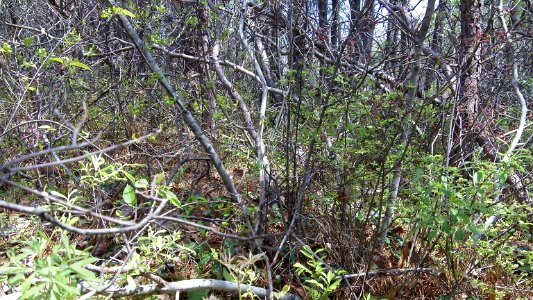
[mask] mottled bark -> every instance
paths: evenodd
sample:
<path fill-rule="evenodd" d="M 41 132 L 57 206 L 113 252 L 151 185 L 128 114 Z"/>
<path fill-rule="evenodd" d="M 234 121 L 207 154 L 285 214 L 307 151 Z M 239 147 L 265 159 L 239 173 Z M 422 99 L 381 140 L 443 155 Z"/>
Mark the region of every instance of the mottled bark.
<path fill-rule="evenodd" d="M 332 46 L 336 48 L 339 40 L 339 21 L 340 5 L 339 0 L 332 0 L 332 11 L 331 32 L 331 42 Z"/>
<path fill-rule="evenodd" d="M 444 28 L 443 30 L 444 23 L 444 19 L 447 13 L 447 4 L 446 0 L 441 0 L 436 10 L 436 15 L 434 23 L 433 35 L 430 44 L 430 48 L 436 53 L 441 53 L 442 49 L 444 34 Z M 430 89 L 432 84 L 436 81 L 436 75 L 434 71 L 429 71 L 426 77 L 424 90 Z M 439 65 L 434 59 L 432 66 Z"/>
<path fill-rule="evenodd" d="M 328 27 L 327 15 L 328 9 L 328 0 L 318 0 L 318 4 L 319 24 L 319 31 Z"/>
<path fill-rule="evenodd" d="M 477 116 L 480 98 L 479 93 L 479 83 L 481 75 L 481 45 L 480 41 L 483 33 L 482 23 L 481 0 L 462 0 L 460 4 L 461 22 L 460 49 L 459 53 L 460 69 L 460 73 L 459 78 L 460 82 L 458 100 L 455 113 L 454 136 L 453 135 L 454 146 L 451 159 L 452 163 L 457 163 L 469 159 L 473 152 L 473 145 L 475 142 L 475 131 L 479 131 L 474 126 Z"/>
<path fill-rule="evenodd" d="M 481 45 L 480 41 L 483 33 L 481 7 L 481 0 L 463 0 L 461 3 L 461 34 L 460 38 L 461 42 L 460 56 L 461 66 L 461 73 L 460 77 L 461 83 L 460 98 L 460 102 L 466 112 L 467 120 L 466 124 L 471 129 L 478 110 L 478 105 L 480 98 L 478 85 L 481 75 Z"/>
<path fill-rule="evenodd" d="M 374 39 L 375 21 L 374 12 L 375 8 L 375 4 L 373 0 L 365 0 L 362 6 L 360 0 L 350 1 L 350 15 L 352 24 L 357 30 L 352 31 L 352 37 L 356 43 L 356 51 L 359 63 L 366 64 L 370 62 L 372 48 Z"/>

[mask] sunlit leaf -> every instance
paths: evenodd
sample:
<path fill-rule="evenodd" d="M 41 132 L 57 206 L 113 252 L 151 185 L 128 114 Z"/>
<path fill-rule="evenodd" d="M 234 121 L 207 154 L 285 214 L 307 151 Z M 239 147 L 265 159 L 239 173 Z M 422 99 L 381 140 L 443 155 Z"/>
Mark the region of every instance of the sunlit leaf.
<path fill-rule="evenodd" d="M 88 66 L 87 65 L 76 60 L 74 60 L 70 62 L 69 65 L 72 66 L 84 69 L 90 71 L 92 71 L 92 69 Z"/>
<path fill-rule="evenodd" d="M 127 184 L 123 192 L 123 199 L 125 202 L 127 204 L 132 207 L 136 206 L 136 200 L 135 191 L 133 187 Z"/>
<path fill-rule="evenodd" d="M 64 59 L 57 57 L 53 57 L 49 58 L 50 61 L 59 62 L 57 63 L 64 64 Z"/>
<path fill-rule="evenodd" d="M 149 183 L 148 183 L 147 179 L 143 179 L 145 178 L 141 179 L 140 179 L 135 182 L 135 187 L 139 189 L 144 189 L 148 188 Z"/>

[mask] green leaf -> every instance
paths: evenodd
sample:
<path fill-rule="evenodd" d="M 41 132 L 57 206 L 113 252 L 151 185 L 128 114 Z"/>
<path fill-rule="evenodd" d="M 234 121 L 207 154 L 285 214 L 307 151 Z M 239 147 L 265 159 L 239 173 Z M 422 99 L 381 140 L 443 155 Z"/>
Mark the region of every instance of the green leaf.
<path fill-rule="evenodd" d="M 30 36 L 28 37 L 23 38 L 22 43 L 23 41 L 24 46 L 28 47 L 32 45 L 34 41 L 33 37 Z"/>
<path fill-rule="evenodd" d="M 126 179 L 132 183 L 135 183 L 136 179 L 135 181 L 134 175 L 133 177 L 129 172 L 122 170 L 121 169 L 121 173 L 126 177 Z"/>
<path fill-rule="evenodd" d="M 41 58 L 46 57 L 47 53 L 46 49 L 44 48 L 38 48 L 36 52 L 36 55 Z"/>
<path fill-rule="evenodd" d="M 49 58 L 50 61 L 59 62 L 57 63 L 64 64 L 64 59 L 57 57 L 53 57 Z"/>
<path fill-rule="evenodd" d="M 309 279 L 304 282 L 308 283 L 313 284 L 313 285 L 321 288 L 322 289 L 324 289 L 324 285 L 316 280 L 314 279 Z"/>
<path fill-rule="evenodd" d="M 133 13 L 123 8 L 117 7 L 113 7 L 114 11 L 117 13 L 122 14 L 129 17 L 133 18 L 137 17 Z"/>
<path fill-rule="evenodd" d="M 328 290 L 333 291 L 338 288 L 338 287 L 340 284 L 342 279 L 339 279 L 337 280 L 332 284 L 330 286 L 328 289 Z"/>
<path fill-rule="evenodd" d="M 134 14 L 127 10 L 119 7 L 113 6 L 113 7 L 106 9 L 103 10 L 100 16 L 102 17 L 100 18 L 108 18 L 115 14 L 121 14 L 134 18 L 135 16 Z"/>
<path fill-rule="evenodd" d="M 79 276 L 79 277 L 89 281 L 92 281 L 96 279 L 94 273 L 82 267 L 77 267 L 79 266 L 74 267 L 72 266 L 69 268 Z"/>
<path fill-rule="evenodd" d="M 88 66 L 86 64 L 82 63 L 77 60 L 72 60 L 74 61 L 71 61 L 69 65 L 72 66 L 84 69 L 90 71 L 92 71 L 92 69 Z"/>
<path fill-rule="evenodd" d="M 294 266 L 296 269 L 296 273 L 299 275 L 303 273 L 304 271 L 308 273 L 312 273 L 309 269 L 302 264 L 298 262 L 294 264 Z"/>
<path fill-rule="evenodd" d="M 445 222 L 442 226 L 442 228 L 443 232 L 447 234 L 450 233 L 450 229 L 451 229 L 449 224 L 447 223 L 449 222 Z"/>
<path fill-rule="evenodd" d="M 280 294 L 280 296 L 282 296 L 286 294 L 290 291 L 290 286 L 288 285 L 284 285 L 284 286 L 281 291 Z"/>
<path fill-rule="evenodd" d="M 177 196 L 172 192 L 167 190 L 167 191 L 164 192 L 165 196 L 165 198 L 169 200 L 172 204 L 176 205 L 176 206 L 181 208 L 182 206 L 182 205 Z"/>
<path fill-rule="evenodd" d="M 165 178 L 165 174 L 163 173 L 159 173 L 156 177 L 155 182 L 156 180 L 156 184 L 160 184 L 164 182 Z"/>
<path fill-rule="evenodd" d="M 10 44 L 4 42 L 0 48 L 0 54 L 5 54 L 9 55 L 12 54 L 12 48 Z"/>
<path fill-rule="evenodd" d="M 136 200 L 135 191 L 133 187 L 127 184 L 123 192 L 123 199 L 125 202 L 127 204 L 132 207 L 134 207 L 136 204 Z"/>
<path fill-rule="evenodd" d="M 62 291 L 60 292 L 63 294 L 67 293 L 71 295 L 78 295 L 79 293 L 78 289 L 74 286 L 72 286 L 60 281 L 57 281 L 56 284 L 61 287 Z"/>
<path fill-rule="evenodd" d="M 50 194 L 58 198 L 65 199 L 66 199 L 68 198 L 64 195 L 56 191 L 52 190 L 51 192 L 50 190 Z"/>
<path fill-rule="evenodd" d="M 232 282 L 236 282 L 236 280 L 234 276 L 230 272 L 225 269 L 223 271 L 223 276 L 226 281 Z"/>
<path fill-rule="evenodd" d="M 465 233 L 463 229 L 458 229 L 455 233 L 454 237 L 456 241 L 462 240 L 465 235 Z"/>
<path fill-rule="evenodd" d="M 474 174 L 473 178 L 473 182 L 474 186 L 476 186 L 481 182 L 483 178 L 483 174 L 482 171 L 475 171 Z"/>
<path fill-rule="evenodd" d="M 36 277 L 37 273 L 33 273 L 22 283 L 21 288 L 22 293 L 25 294 L 29 291 L 28 290 L 33 282 L 35 277 Z"/>
<path fill-rule="evenodd" d="M 23 294 L 21 298 L 19 299 L 32 299 L 39 298 L 38 295 L 43 295 L 39 292 L 42 292 L 45 288 L 46 284 L 45 283 L 41 283 L 32 288 L 28 290 L 23 290 Z"/>
<path fill-rule="evenodd" d="M 437 235 L 438 231 L 434 229 L 432 230 L 428 233 L 427 238 L 428 243 L 431 243 L 434 237 Z"/>
<path fill-rule="evenodd" d="M 23 274 L 32 269 L 25 267 L 2 267 L 2 274 L 5 275 L 9 275 L 13 274 L 13 275 L 17 274 L 21 276 L 22 279 L 23 277 L 22 273 Z"/>
<path fill-rule="evenodd" d="M 211 259 L 212 258 L 208 255 L 203 255 L 198 263 L 198 265 L 202 267 L 207 265 L 207 264 Z"/>
<path fill-rule="evenodd" d="M 143 178 L 144 179 L 140 179 L 135 182 L 135 187 L 139 189 L 144 189 L 148 188 L 149 182 L 148 184 L 148 180 Z"/>

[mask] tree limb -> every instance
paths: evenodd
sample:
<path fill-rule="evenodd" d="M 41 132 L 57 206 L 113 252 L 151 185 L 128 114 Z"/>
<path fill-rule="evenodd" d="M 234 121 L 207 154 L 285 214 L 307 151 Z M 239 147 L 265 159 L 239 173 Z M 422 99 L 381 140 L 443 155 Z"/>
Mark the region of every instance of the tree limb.
<path fill-rule="evenodd" d="M 126 287 L 112 287 L 100 293 L 100 294 L 115 297 L 138 296 L 160 294 L 173 294 L 177 292 L 191 291 L 205 289 L 229 292 L 234 293 L 251 291 L 255 295 L 263 299 L 267 296 L 267 289 L 262 288 L 250 285 L 242 284 L 220 280 L 210 279 L 191 279 L 174 282 L 167 282 L 166 286 L 162 287 L 156 284 L 139 285 L 134 289 L 129 289 Z M 288 293 L 278 298 L 280 300 L 299 300 L 300 298 L 293 294 Z M 80 283 L 80 289 L 85 293 L 95 290 L 86 283 Z"/>

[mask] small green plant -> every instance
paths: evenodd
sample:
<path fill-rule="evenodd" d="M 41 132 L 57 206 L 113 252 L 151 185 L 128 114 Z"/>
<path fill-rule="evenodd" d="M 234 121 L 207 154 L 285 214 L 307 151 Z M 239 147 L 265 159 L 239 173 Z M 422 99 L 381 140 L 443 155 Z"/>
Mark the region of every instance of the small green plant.
<path fill-rule="evenodd" d="M 106 19 L 118 14 L 122 14 L 129 17 L 133 18 L 137 17 L 132 12 L 126 9 L 120 7 L 116 7 L 114 6 L 107 9 L 104 9 L 101 13 L 100 17 Z"/>
<path fill-rule="evenodd" d="M 170 234 L 162 230 L 155 232 L 150 228 L 147 235 L 139 237 L 138 247 L 145 257 L 149 257 L 159 265 L 163 265 L 168 262 L 173 262 L 176 257 L 176 252 L 182 249 L 181 245 L 178 243 L 181 238 L 181 232 L 174 232 Z"/>
<path fill-rule="evenodd" d="M 295 263 L 294 265 L 297 275 L 302 276 L 303 274 L 304 283 L 304 287 L 309 294 L 311 299 L 316 300 L 328 299 L 329 295 L 339 287 L 342 278 L 337 277 L 345 272 L 344 270 L 328 270 L 323 261 L 324 256 L 319 256 L 320 253 L 324 251 L 324 249 L 319 249 L 315 252 L 307 245 L 302 248 L 301 253 L 307 258 L 306 265 L 299 263 Z"/>
<path fill-rule="evenodd" d="M 4 42 L 0 48 L 0 54 L 4 54 L 9 55 L 13 53 L 12 48 L 10 44 Z"/>
<path fill-rule="evenodd" d="M 75 249 L 75 246 L 70 244 L 66 234 L 62 234 L 59 243 L 53 245 L 54 242 L 42 232 L 39 232 L 36 237 L 18 243 L 24 246 L 22 249 L 11 250 L 7 252 L 9 260 L 9 264 L 2 272 L 4 277 L 0 278 L 0 282 L 6 283 L 11 287 L 21 292 L 21 299 L 72 299 L 76 297 L 80 294 L 77 284 L 83 281 L 89 283 L 95 283 L 97 279 L 94 273 L 84 268 L 89 264 L 94 263 L 97 259 L 90 256 L 87 252 Z"/>
<path fill-rule="evenodd" d="M 243 284 L 252 285 L 259 279 L 259 273 L 257 267 L 254 265 L 259 261 L 263 259 L 262 254 L 253 255 L 251 254 L 247 257 L 238 255 L 234 256 L 223 254 L 218 261 L 227 268 L 223 270 L 223 275 L 224 279 L 231 282 L 235 282 L 239 284 Z M 253 299 L 257 297 L 249 290 L 242 293 L 239 289 L 239 299 L 245 298 L 249 298 Z"/>

